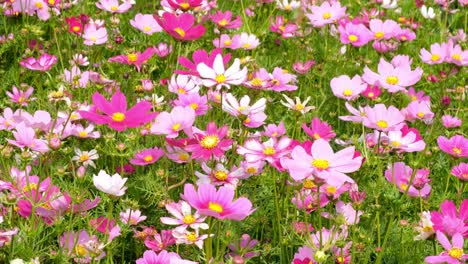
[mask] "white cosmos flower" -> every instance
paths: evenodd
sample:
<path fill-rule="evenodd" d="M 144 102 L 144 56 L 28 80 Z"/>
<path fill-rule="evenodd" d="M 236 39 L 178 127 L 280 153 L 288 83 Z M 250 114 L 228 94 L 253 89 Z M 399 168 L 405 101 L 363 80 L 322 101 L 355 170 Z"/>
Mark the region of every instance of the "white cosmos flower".
<path fill-rule="evenodd" d="M 101 191 L 105 193 L 109 194 L 113 196 L 120 196 L 124 195 L 127 188 L 127 187 L 124 186 L 126 181 L 127 181 L 127 178 L 123 178 L 118 174 L 117 173 L 112 176 L 108 174 L 103 170 L 101 170 L 97 176 L 95 174 L 93 177 L 93 182 L 96 188 Z"/>
<path fill-rule="evenodd" d="M 218 54 L 215 58 L 212 69 L 205 64 L 201 63 L 197 65 L 197 70 L 202 78 L 202 84 L 207 87 L 211 87 L 216 85 L 216 87 L 219 91 L 223 86 L 229 89 L 231 85 L 239 85 L 243 83 L 247 78 L 247 69 L 245 66 L 241 71 L 240 66 L 240 60 L 236 58 L 231 66 L 226 70 L 223 62 L 223 58 L 221 54 Z"/>
<path fill-rule="evenodd" d="M 95 163 L 92 161 L 99 158 L 99 156 L 96 150 L 94 149 L 93 149 L 90 151 L 81 151 L 80 149 L 76 148 L 75 149 L 75 153 L 76 155 L 71 159 L 78 162 L 79 163 L 83 163 L 81 164 L 85 167 L 90 166 L 94 168 L 96 168 Z"/>
<path fill-rule="evenodd" d="M 290 98 L 287 96 L 283 94 L 284 99 L 285 97 L 286 102 L 282 101 L 281 100 L 281 104 L 291 109 L 292 110 L 300 112 L 302 114 L 304 114 L 316 108 L 314 107 L 316 106 L 307 106 L 307 104 L 311 98 L 310 97 L 310 96 L 305 99 L 302 103 L 300 99 L 301 98 L 295 97 L 295 102 Z"/>
<path fill-rule="evenodd" d="M 431 7 L 429 7 L 429 8 L 424 5 L 423 5 L 420 10 L 423 17 L 427 19 L 433 19 L 435 17 L 435 13 L 433 8 Z"/>
<path fill-rule="evenodd" d="M 396 9 L 398 6 L 398 1 L 396 0 L 383 0 L 381 6 L 386 9 Z"/>

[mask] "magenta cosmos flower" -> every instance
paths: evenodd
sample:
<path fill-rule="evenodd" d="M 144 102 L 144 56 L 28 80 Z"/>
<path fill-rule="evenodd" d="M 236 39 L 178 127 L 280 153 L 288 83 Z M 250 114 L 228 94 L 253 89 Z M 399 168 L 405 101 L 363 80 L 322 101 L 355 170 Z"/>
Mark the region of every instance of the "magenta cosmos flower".
<path fill-rule="evenodd" d="M 349 147 L 335 153 L 327 141 L 323 139 L 317 139 L 312 145 L 310 152 L 305 150 L 302 146 L 296 146 L 291 153 L 291 159 L 286 158 L 281 161 L 282 165 L 288 170 L 292 178 L 296 181 L 301 181 L 307 177 L 314 175 L 321 179 L 325 180 L 329 184 L 335 186 L 339 186 L 346 182 L 354 183 L 354 180 L 344 173 L 351 173 L 356 171 L 361 167 L 362 161 L 362 157 L 355 157 L 355 147 Z"/>
<path fill-rule="evenodd" d="M 337 135 L 332 131 L 332 127 L 326 122 L 322 122 L 318 117 L 315 117 L 311 122 L 310 127 L 308 127 L 306 123 L 302 123 L 302 128 L 307 135 L 308 135 L 315 140 L 322 139 L 329 141 Z"/>
<path fill-rule="evenodd" d="M 157 161 L 164 155 L 164 151 L 163 150 L 156 147 L 154 148 L 146 149 L 140 152 L 135 154 L 133 159 L 130 160 L 130 163 L 134 165 L 138 165 L 143 166 L 155 163 Z"/>
<path fill-rule="evenodd" d="M 21 66 L 30 70 L 37 71 L 47 71 L 51 69 L 51 67 L 57 63 L 57 57 L 54 56 L 46 53 L 44 53 L 37 59 L 33 57 L 28 58 L 19 62 Z"/>
<path fill-rule="evenodd" d="M 129 128 L 135 128 L 149 122 L 155 118 L 156 113 L 149 112 L 153 105 L 146 101 L 141 101 L 131 108 L 132 109 L 127 110 L 127 101 L 125 96 L 121 91 L 116 91 L 109 102 L 104 97 L 104 96 L 97 92 L 92 96 L 94 107 L 89 111 L 79 110 L 78 113 L 86 120 L 99 124 L 108 124 L 109 127 L 117 131 L 123 131 Z"/>
<path fill-rule="evenodd" d="M 431 211 L 431 221 L 433 222 L 433 226 L 434 230 L 443 232 L 443 233 L 453 237 L 457 233 L 462 234 L 464 238 L 468 237 L 468 201 L 466 198 L 461 204 L 458 212 L 454 202 L 447 200 L 441 203 L 440 208 L 440 212 L 436 211 Z"/>
<path fill-rule="evenodd" d="M 210 20 L 218 26 L 219 28 L 234 29 L 240 28 L 242 25 L 242 21 L 239 15 L 233 21 L 232 16 L 232 12 L 228 10 L 229 11 L 223 12 L 218 10 L 214 15 L 209 16 Z"/>
<path fill-rule="evenodd" d="M 218 54 L 222 54 L 222 49 L 217 48 L 217 49 L 212 50 L 209 55 L 205 50 L 197 50 L 192 54 L 192 58 L 193 62 L 187 58 L 182 56 L 179 56 L 178 63 L 189 70 L 177 70 L 173 71 L 177 74 L 186 75 L 190 75 L 199 77 L 200 76 L 197 70 L 197 64 L 203 63 L 212 69 L 215 59 Z M 228 53 L 229 54 L 223 55 L 223 62 L 226 66 L 232 56 Z"/>
<path fill-rule="evenodd" d="M 11 101 L 22 106 L 27 106 L 30 101 L 36 100 L 36 98 L 30 98 L 34 90 L 34 88 L 33 87 L 29 87 L 26 91 L 19 90 L 16 86 L 12 85 L 12 90 L 11 92 L 7 91 L 6 93 L 8 97 L 9 97 Z"/>
<path fill-rule="evenodd" d="M 214 122 L 210 122 L 207 126 L 206 131 L 202 131 L 198 129 L 194 132 L 194 136 L 195 142 L 189 145 L 185 148 L 187 151 L 192 152 L 192 158 L 201 160 L 206 161 L 210 160 L 212 156 L 219 157 L 223 156 L 225 151 L 231 148 L 233 141 L 232 139 L 222 139 L 227 136 L 228 130 L 228 126 L 223 126 L 219 130 Z"/>
<path fill-rule="evenodd" d="M 158 254 L 153 251 L 149 250 L 146 250 L 141 258 L 140 258 L 136 260 L 136 264 L 166 264 L 170 263 L 179 264 L 195 264 L 196 262 L 189 261 L 185 260 L 182 260 L 178 254 L 173 252 L 168 252 L 165 250 L 163 250 Z"/>
<path fill-rule="evenodd" d="M 452 238 L 452 244 L 448 239 L 442 232 L 438 231 L 437 230 L 436 235 L 437 239 L 442 246 L 443 246 L 446 251 L 443 252 L 437 256 L 429 256 L 425 258 L 425 262 L 432 264 L 440 263 L 459 264 L 465 263 L 466 260 L 468 260 L 468 254 L 463 253 L 464 244 L 464 240 L 461 234 L 457 233 Z"/>
<path fill-rule="evenodd" d="M 468 163 L 461 162 L 459 165 L 455 166 L 451 169 L 451 174 L 463 181 L 468 181 Z"/>
<path fill-rule="evenodd" d="M 204 184 L 199 186 L 198 193 L 192 184 L 186 184 L 184 187 L 184 194 L 180 196 L 189 203 L 193 207 L 197 209 L 200 214 L 214 217 L 218 219 L 229 219 L 239 221 L 243 220 L 248 216 L 253 213 L 251 202 L 247 198 L 241 197 L 234 201 L 233 200 L 235 194 L 233 189 L 222 186 L 217 190 L 212 184 Z"/>
<path fill-rule="evenodd" d="M 437 139 L 437 144 L 438 142 L 439 147 L 442 151 L 455 157 L 460 157 L 464 158 L 468 157 L 468 139 L 460 135 L 456 135 L 449 139 L 443 136 L 439 136 Z"/>
<path fill-rule="evenodd" d="M 140 71 L 142 63 L 143 64 L 153 56 L 156 52 L 155 48 L 151 47 L 147 49 L 143 52 L 132 52 L 125 55 L 119 55 L 108 59 L 109 62 L 115 62 L 123 64 L 131 65 L 135 65 L 139 73 Z"/>
<path fill-rule="evenodd" d="M 420 197 L 427 198 L 430 194 L 431 190 L 431 186 L 429 185 L 430 179 L 428 178 L 429 170 L 425 169 L 420 169 L 416 171 L 413 176 L 413 170 L 403 162 L 397 162 L 393 164 L 390 164 L 388 169 L 385 172 L 385 176 L 387 180 L 392 183 L 398 188 L 401 193 L 406 193 L 412 197 Z M 411 180 L 412 176 L 413 178 L 412 183 Z"/>
<path fill-rule="evenodd" d="M 184 13 L 178 16 L 168 12 L 164 12 L 161 18 L 156 16 L 154 17 L 160 26 L 170 35 L 175 38 L 179 40 L 186 41 L 195 40 L 201 37 L 205 32 L 205 27 L 201 24 L 194 26 L 195 18 L 192 14 L 188 13 Z"/>

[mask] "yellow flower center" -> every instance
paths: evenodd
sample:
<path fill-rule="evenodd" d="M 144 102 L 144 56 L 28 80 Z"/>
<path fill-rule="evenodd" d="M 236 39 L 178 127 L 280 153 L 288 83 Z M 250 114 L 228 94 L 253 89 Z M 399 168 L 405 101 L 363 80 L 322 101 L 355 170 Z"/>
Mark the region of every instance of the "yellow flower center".
<path fill-rule="evenodd" d="M 264 155 L 269 156 L 271 156 L 275 154 L 276 152 L 276 150 L 274 148 L 270 147 L 266 147 L 263 151 Z"/>
<path fill-rule="evenodd" d="M 193 110 L 197 110 L 199 106 L 197 103 L 191 103 L 190 106 Z"/>
<path fill-rule="evenodd" d="M 125 114 L 120 112 L 115 112 L 112 116 L 112 120 L 116 122 L 121 122 L 125 120 Z"/>
<path fill-rule="evenodd" d="M 463 250 L 459 248 L 454 247 L 448 251 L 449 256 L 450 256 L 457 259 L 461 259 L 463 255 Z"/>
<path fill-rule="evenodd" d="M 214 135 L 209 135 L 211 136 L 206 136 L 201 140 L 200 144 L 203 148 L 208 149 L 212 149 L 216 147 L 219 143 L 219 141 L 220 141 L 218 137 Z"/>
<path fill-rule="evenodd" d="M 55 5 L 55 0 L 48 0 L 48 3 L 51 5 Z"/>
<path fill-rule="evenodd" d="M 224 83 L 226 80 L 226 78 L 224 74 L 219 74 L 215 77 L 215 81 L 219 84 Z"/>
<path fill-rule="evenodd" d="M 88 161 L 89 159 L 89 155 L 87 154 L 82 154 L 81 156 L 80 154 L 79 160 L 82 162 Z"/>
<path fill-rule="evenodd" d="M 461 55 L 457 53 L 452 55 L 452 59 L 456 60 L 461 61 Z"/>
<path fill-rule="evenodd" d="M 89 39 L 93 42 L 96 42 L 97 38 L 95 36 L 91 36 Z"/>
<path fill-rule="evenodd" d="M 462 150 L 460 148 L 454 147 L 452 150 L 454 154 L 459 155 L 461 154 Z"/>
<path fill-rule="evenodd" d="M 88 133 L 85 131 L 80 131 L 78 134 L 80 135 L 78 136 L 84 138 L 87 137 Z"/>
<path fill-rule="evenodd" d="M 255 78 L 251 80 L 251 85 L 257 87 L 259 87 L 263 85 L 263 81 L 262 80 L 258 78 Z"/>
<path fill-rule="evenodd" d="M 111 9 L 113 11 L 117 11 L 118 10 L 118 6 L 111 6 L 110 10 Z"/>
<path fill-rule="evenodd" d="M 383 37 L 384 35 L 384 33 L 382 32 L 376 32 L 374 36 L 375 36 L 375 38 L 379 39 Z"/>
<path fill-rule="evenodd" d="M 388 127 L 388 123 L 384 120 L 380 120 L 376 122 L 376 125 L 382 129 L 384 129 Z"/>
<path fill-rule="evenodd" d="M 417 99 L 417 97 L 413 95 L 412 97 L 411 95 L 411 100 L 414 101 L 418 100 Z"/>
<path fill-rule="evenodd" d="M 402 36 L 399 38 L 403 41 L 406 41 L 407 39 L 407 37 L 406 36 Z"/>
<path fill-rule="evenodd" d="M 311 189 L 315 187 L 316 186 L 312 180 L 310 179 L 305 179 L 303 185 L 303 187 L 307 189 Z"/>
<path fill-rule="evenodd" d="M 280 31 L 284 33 L 285 29 L 285 26 L 281 25 L 283 26 L 280 26 L 278 27 Z"/>
<path fill-rule="evenodd" d="M 179 88 L 178 91 L 179 94 L 186 94 L 186 90 L 182 88 Z"/>
<path fill-rule="evenodd" d="M 73 26 L 72 29 L 72 31 L 77 32 L 79 32 L 81 28 L 82 27 L 77 26 Z"/>
<path fill-rule="evenodd" d="M 408 185 L 403 183 L 400 185 L 400 188 L 404 191 L 406 191 L 408 187 Z"/>
<path fill-rule="evenodd" d="M 42 9 L 43 8 L 43 4 L 42 0 L 38 1 L 35 3 L 35 5 L 38 9 Z"/>
<path fill-rule="evenodd" d="M 27 192 L 33 190 L 37 190 L 37 186 L 38 188 L 37 184 L 33 183 L 31 183 L 29 184 L 24 186 L 23 188 L 23 192 Z"/>
<path fill-rule="evenodd" d="M 134 53 L 129 53 L 127 56 L 128 61 L 131 62 L 136 62 L 138 59 L 138 54 Z"/>
<path fill-rule="evenodd" d="M 250 46 L 250 43 L 244 43 L 243 46 L 243 48 L 247 49 L 250 48 L 251 44 Z"/>
<path fill-rule="evenodd" d="M 313 138 L 317 140 L 321 138 L 319 134 L 318 133 L 314 133 L 313 136 Z"/>
<path fill-rule="evenodd" d="M 225 19 L 222 19 L 221 22 L 220 20 L 218 24 L 223 27 L 227 25 L 228 23 L 229 22 Z"/>
<path fill-rule="evenodd" d="M 346 89 L 343 91 L 343 95 L 347 97 L 351 96 L 353 93 L 354 92 L 350 89 Z"/>
<path fill-rule="evenodd" d="M 173 125 L 172 128 L 173 131 L 178 131 L 180 129 L 181 125 L 180 123 L 177 123 Z"/>
<path fill-rule="evenodd" d="M 350 42 L 354 42 L 358 41 L 358 37 L 355 35 L 350 35 L 349 34 L 348 39 Z"/>
<path fill-rule="evenodd" d="M 440 58 L 441 57 L 437 54 L 432 54 L 431 59 L 433 61 L 438 61 Z"/>
<path fill-rule="evenodd" d="M 87 251 L 83 245 L 79 244 L 76 247 L 75 245 L 75 249 L 76 255 L 81 256 L 85 256 L 87 252 Z"/>
<path fill-rule="evenodd" d="M 224 43 L 225 46 L 230 46 L 232 44 L 232 40 L 225 40 Z"/>
<path fill-rule="evenodd" d="M 178 27 L 174 29 L 175 32 L 179 34 L 180 37 L 184 38 L 186 33 L 185 32 L 182 28 Z"/>
<path fill-rule="evenodd" d="M 188 153 L 182 153 L 180 154 L 179 154 L 178 158 L 182 161 L 188 161 L 190 157 Z"/>
<path fill-rule="evenodd" d="M 375 94 L 373 92 L 369 92 L 368 95 L 369 98 L 373 98 Z"/>
<path fill-rule="evenodd" d="M 198 238 L 195 232 L 188 232 L 186 237 L 189 242 L 193 242 L 197 241 L 197 237 Z"/>
<path fill-rule="evenodd" d="M 322 159 L 316 159 L 312 161 L 312 166 L 313 166 L 320 170 L 325 170 L 329 168 L 329 161 Z"/>
<path fill-rule="evenodd" d="M 190 4 L 186 2 L 182 2 L 184 3 L 180 3 L 180 7 L 184 10 L 187 10 L 190 6 Z"/>
<path fill-rule="evenodd" d="M 433 231 L 433 227 L 431 226 L 424 226 L 422 229 L 423 232 L 429 232 Z"/>
<path fill-rule="evenodd" d="M 195 222 L 195 220 L 196 220 L 194 216 L 190 214 L 186 215 L 183 218 L 183 220 L 184 224 L 189 225 Z"/>
<path fill-rule="evenodd" d="M 218 213 L 222 213 L 223 211 L 223 206 L 218 203 L 213 202 L 209 202 L 208 207 L 211 210 Z"/>
<path fill-rule="evenodd" d="M 223 181 L 227 179 L 228 175 L 226 172 L 222 171 L 216 171 L 214 175 L 215 178 L 220 181 Z"/>
<path fill-rule="evenodd" d="M 330 185 L 326 187 L 326 192 L 329 194 L 335 194 L 337 191 L 336 187 Z"/>
<path fill-rule="evenodd" d="M 386 78 L 386 82 L 391 85 L 393 85 L 397 84 L 399 80 L 398 77 L 394 76 L 389 76 Z"/>
<path fill-rule="evenodd" d="M 236 109 L 239 111 L 239 112 L 247 109 L 247 106 L 241 106 Z"/>
<path fill-rule="evenodd" d="M 143 30 L 147 32 L 151 30 L 151 27 L 149 26 L 145 26 L 144 25 Z"/>
<path fill-rule="evenodd" d="M 251 120 L 248 116 L 243 122 L 243 123 L 248 124 L 252 121 Z"/>
<path fill-rule="evenodd" d="M 145 156 L 143 160 L 146 162 L 151 162 L 153 159 L 154 158 L 150 155 L 146 156 Z"/>
<path fill-rule="evenodd" d="M 254 167 L 248 167 L 246 170 L 247 173 L 249 174 L 253 174 L 257 172 L 257 169 Z"/>
<path fill-rule="evenodd" d="M 306 107 L 302 104 L 300 103 L 295 105 L 295 110 L 300 111 L 304 109 Z"/>
<path fill-rule="evenodd" d="M 402 144 L 401 143 L 397 141 L 393 141 L 391 142 L 392 146 L 397 147 L 398 147 Z"/>
<path fill-rule="evenodd" d="M 418 111 L 417 116 L 420 118 L 424 117 L 425 114 L 423 112 L 419 112 Z"/>
<path fill-rule="evenodd" d="M 285 5 L 284 8 L 286 11 L 290 11 L 292 9 L 291 5 L 287 4 L 289 5 Z"/>
<path fill-rule="evenodd" d="M 327 13 L 324 13 L 322 17 L 324 18 L 322 19 L 329 19 L 331 17 L 331 13 L 329 12 L 325 12 Z"/>

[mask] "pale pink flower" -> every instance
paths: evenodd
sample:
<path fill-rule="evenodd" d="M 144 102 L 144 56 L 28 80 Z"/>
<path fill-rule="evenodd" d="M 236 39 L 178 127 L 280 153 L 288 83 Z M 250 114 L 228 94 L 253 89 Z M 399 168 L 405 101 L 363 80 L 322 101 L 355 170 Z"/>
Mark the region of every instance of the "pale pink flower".
<path fill-rule="evenodd" d="M 154 123 L 151 127 L 151 133 L 158 134 L 162 134 L 169 138 L 176 138 L 179 134 L 180 131 L 184 131 L 187 135 L 192 136 L 192 126 L 195 120 L 195 111 L 190 107 L 175 106 L 170 113 L 166 112 L 163 112 L 158 115 Z"/>
<path fill-rule="evenodd" d="M 334 95 L 339 98 L 345 99 L 351 101 L 359 97 L 360 93 L 366 90 L 367 86 L 362 80 L 359 75 L 355 75 L 352 79 L 346 75 L 342 75 L 332 79 L 330 83 L 331 88 Z"/>
<path fill-rule="evenodd" d="M 119 3 L 119 0 L 100 0 L 96 3 L 96 7 L 103 10 L 113 13 L 124 13 L 128 11 L 132 6 L 132 5 L 131 1 L 124 0 L 122 4 Z"/>
<path fill-rule="evenodd" d="M 154 18 L 152 14 L 144 14 L 138 13 L 133 20 L 130 20 L 130 24 L 135 28 L 148 35 L 151 35 L 158 32 L 162 32 L 163 30 Z"/>
<path fill-rule="evenodd" d="M 141 222 L 145 220 L 146 220 L 147 217 L 143 215 L 141 215 L 141 211 L 139 210 L 128 209 L 124 212 L 120 212 L 119 217 L 120 215 L 120 220 L 124 223 L 130 225 L 136 225 Z"/>
<path fill-rule="evenodd" d="M 364 110 L 365 115 L 362 119 L 364 126 L 382 131 L 387 131 L 396 130 L 400 129 L 403 125 L 405 120 L 404 116 L 397 108 L 393 106 L 387 107 L 383 104 L 378 104 L 373 107 L 366 106 Z"/>
<path fill-rule="evenodd" d="M 15 131 L 13 131 L 13 135 L 16 140 L 8 139 L 7 140 L 9 143 L 22 149 L 26 148 L 35 151 L 42 153 L 49 151 L 49 147 L 47 145 L 46 141 L 41 139 L 37 139 L 34 129 L 28 126 L 27 127 L 23 121 L 15 126 Z"/>
<path fill-rule="evenodd" d="M 192 208 L 187 202 L 183 201 L 179 201 L 178 203 L 173 202 L 165 205 L 166 210 L 176 218 L 164 217 L 160 218 L 161 222 L 168 225 L 178 225 L 177 229 L 184 230 L 190 227 L 191 228 L 196 230 L 199 229 L 203 229 L 205 230 L 209 228 L 208 224 L 204 223 L 206 217 L 202 217 L 198 212 L 192 213 Z"/>
<path fill-rule="evenodd" d="M 94 45 L 98 45 L 106 43 L 108 39 L 107 31 L 105 27 L 97 28 L 95 24 L 87 24 L 85 27 L 83 32 L 84 44 L 90 46 Z"/>

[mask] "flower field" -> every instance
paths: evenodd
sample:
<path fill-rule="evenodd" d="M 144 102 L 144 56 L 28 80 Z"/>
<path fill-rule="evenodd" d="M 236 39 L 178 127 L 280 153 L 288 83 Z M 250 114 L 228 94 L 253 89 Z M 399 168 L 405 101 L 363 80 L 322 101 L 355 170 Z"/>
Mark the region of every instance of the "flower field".
<path fill-rule="evenodd" d="M 0 0 L 0 74 L 2 78 L 0 104 L 0 263 L 46 263 L 229 264 L 396 263 L 468 263 L 468 162 L 467 46 L 468 0 L 97 0 Z"/>

